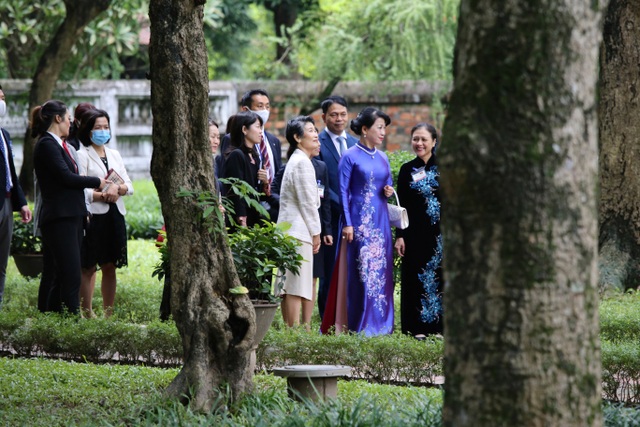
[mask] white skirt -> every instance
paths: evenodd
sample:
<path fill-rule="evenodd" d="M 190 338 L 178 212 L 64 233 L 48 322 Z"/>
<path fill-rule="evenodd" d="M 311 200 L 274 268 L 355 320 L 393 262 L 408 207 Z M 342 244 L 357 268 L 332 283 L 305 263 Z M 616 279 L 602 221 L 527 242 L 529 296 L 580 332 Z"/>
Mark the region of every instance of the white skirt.
<path fill-rule="evenodd" d="M 282 291 L 283 294 L 299 296 L 308 300 L 313 300 L 313 287 L 312 283 L 313 279 L 313 249 L 312 244 L 304 242 L 300 242 L 301 244 L 298 248 L 298 252 L 303 258 L 302 264 L 298 276 L 289 271 L 285 271 L 285 279 Z"/>

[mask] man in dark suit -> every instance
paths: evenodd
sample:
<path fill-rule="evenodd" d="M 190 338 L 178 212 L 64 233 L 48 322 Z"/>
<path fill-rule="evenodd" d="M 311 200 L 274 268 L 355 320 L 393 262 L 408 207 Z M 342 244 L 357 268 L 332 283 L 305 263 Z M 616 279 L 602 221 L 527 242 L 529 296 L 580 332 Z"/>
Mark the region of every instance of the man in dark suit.
<path fill-rule="evenodd" d="M 318 305 L 321 318 L 323 316 L 336 254 L 339 230 L 339 222 L 342 212 L 340 197 L 340 187 L 338 165 L 343 152 L 356 144 L 358 140 L 346 132 L 348 121 L 348 104 L 343 97 L 335 95 L 327 98 L 321 103 L 322 113 L 322 118 L 326 126 L 319 136 L 321 147 L 319 157 L 327 166 L 329 178 L 327 193 L 331 207 L 331 228 L 334 245 L 324 247 L 324 277 L 320 279 L 318 291 Z"/>
<path fill-rule="evenodd" d="M 13 227 L 13 211 L 19 211 L 23 222 L 27 223 L 31 221 L 32 215 L 18 180 L 14 165 L 11 140 L 9 133 L 4 128 L 0 128 L 0 185 L 2 189 L 0 199 L 0 308 L 2 303 L 4 291 L 6 275 L 6 268 L 10 251 Z M 5 116 L 7 111 L 5 96 L 1 86 L 0 87 L 0 117 Z"/>
<path fill-rule="evenodd" d="M 279 207 L 279 194 L 270 191 L 270 186 L 276 173 L 282 168 L 282 161 L 281 142 L 276 136 L 266 131 L 265 126 L 269 118 L 270 106 L 270 100 L 267 92 L 262 89 L 254 89 L 245 93 L 242 97 L 240 103 L 240 111 L 252 111 L 262 118 L 263 126 L 263 144 L 256 146 L 261 162 L 261 169 L 267 169 L 268 182 L 262 184 L 262 191 L 268 195 L 261 200 L 269 205 L 264 207 L 268 210 L 272 221 L 275 221 L 278 215 Z M 230 145 L 230 137 L 227 133 L 221 141 L 219 152 L 223 159 L 229 149 L 233 149 Z M 217 176 L 224 177 L 224 162 L 223 160 Z"/>

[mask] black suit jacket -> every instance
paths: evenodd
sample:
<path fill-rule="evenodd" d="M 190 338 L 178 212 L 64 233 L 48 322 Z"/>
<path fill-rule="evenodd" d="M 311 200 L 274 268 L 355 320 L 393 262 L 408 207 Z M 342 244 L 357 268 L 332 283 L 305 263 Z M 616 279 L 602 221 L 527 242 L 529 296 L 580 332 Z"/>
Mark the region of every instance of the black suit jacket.
<path fill-rule="evenodd" d="M 23 206 L 27 205 L 27 202 L 17 176 L 13 159 L 12 146 L 9 132 L 2 128 L 0 128 L 1 131 L 7 144 L 7 155 L 11 176 L 12 183 L 11 196 L 11 200 L 14 211 L 19 211 Z M 6 164 L 3 159 L 0 162 L 0 189 L 6 189 Z M 4 206 L 5 197 L 0 194 L 0 208 Z M 0 190 L 3 194 L 5 190 Z"/>
<path fill-rule="evenodd" d="M 69 217 L 84 216 L 87 212 L 83 188 L 96 188 L 100 186 L 100 178 L 94 177 L 81 176 L 76 172 L 74 163 L 61 146 L 52 135 L 46 133 L 37 142 L 34 149 L 34 168 L 41 191 L 42 202 L 39 217 L 39 224 L 44 225 L 57 219 Z"/>

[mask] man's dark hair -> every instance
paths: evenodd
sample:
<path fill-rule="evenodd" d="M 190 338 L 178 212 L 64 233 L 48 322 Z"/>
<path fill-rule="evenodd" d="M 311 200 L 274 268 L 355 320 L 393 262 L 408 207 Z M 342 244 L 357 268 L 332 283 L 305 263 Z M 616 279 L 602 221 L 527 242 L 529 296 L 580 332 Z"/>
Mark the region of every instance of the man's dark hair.
<path fill-rule="evenodd" d="M 261 95 L 265 96 L 269 99 L 269 96 L 265 89 L 254 89 L 253 90 L 247 91 L 242 97 L 240 102 L 240 106 L 242 107 L 246 107 L 250 109 L 252 102 L 252 97 L 255 95 Z"/>
<path fill-rule="evenodd" d="M 335 103 L 337 103 L 345 107 L 345 108 L 349 108 L 346 99 L 341 96 L 336 95 L 332 95 L 321 102 L 321 108 L 324 115 L 327 112 L 329 107 Z"/>

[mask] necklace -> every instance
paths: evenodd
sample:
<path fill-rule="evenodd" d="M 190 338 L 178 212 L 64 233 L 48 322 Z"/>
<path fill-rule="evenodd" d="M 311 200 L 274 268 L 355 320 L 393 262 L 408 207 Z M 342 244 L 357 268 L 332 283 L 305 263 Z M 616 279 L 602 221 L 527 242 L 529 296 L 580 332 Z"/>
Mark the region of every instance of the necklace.
<path fill-rule="evenodd" d="M 357 147 L 366 153 L 371 156 L 372 160 L 373 159 L 377 151 L 378 150 L 374 147 L 372 152 L 371 150 L 365 147 L 358 142 L 356 145 Z"/>

